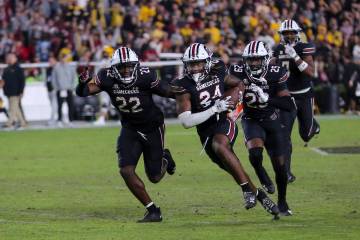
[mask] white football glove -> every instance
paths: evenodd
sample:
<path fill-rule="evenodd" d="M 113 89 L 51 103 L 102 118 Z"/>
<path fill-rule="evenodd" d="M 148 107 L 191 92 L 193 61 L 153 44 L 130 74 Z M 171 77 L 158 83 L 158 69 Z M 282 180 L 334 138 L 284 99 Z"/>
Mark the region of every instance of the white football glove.
<path fill-rule="evenodd" d="M 212 107 L 212 111 L 215 113 L 220 113 L 226 111 L 227 111 L 231 108 L 232 104 L 230 98 L 231 100 L 231 96 L 229 96 L 224 99 L 217 99 Z"/>
<path fill-rule="evenodd" d="M 266 85 L 267 85 L 267 81 L 264 77 L 260 77 L 259 82 L 261 82 L 261 84 Z"/>
<path fill-rule="evenodd" d="M 289 56 L 294 59 L 298 57 L 298 55 L 296 51 L 295 50 L 291 45 L 287 44 L 286 46 L 285 44 L 285 53 Z"/>
<path fill-rule="evenodd" d="M 263 91 L 263 89 L 256 85 L 252 83 L 250 86 L 251 91 L 253 91 L 257 96 L 259 100 L 259 103 L 264 103 L 268 102 L 269 98 L 269 95 Z"/>

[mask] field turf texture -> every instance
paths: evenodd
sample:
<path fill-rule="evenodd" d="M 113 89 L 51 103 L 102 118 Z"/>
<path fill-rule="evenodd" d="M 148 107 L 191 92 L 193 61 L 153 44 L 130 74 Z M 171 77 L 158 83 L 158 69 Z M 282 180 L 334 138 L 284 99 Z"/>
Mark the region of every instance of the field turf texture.
<path fill-rule="evenodd" d="M 7 132 L 0 132 L 0 240 L 39 239 L 143 239 L 155 240 L 190 239 L 244 239 L 248 240 L 257 239 L 271 240 L 290 239 L 355 239 L 360 239 L 360 154 L 322 154 L 311 149 L 323 147 L 360 146 L 360 118 L 320 118 L 321 134 L 310 142 L 309 147 L 304 147 L 296 130 L 293 134 L 294 144 L 293 171 L 298 180 L 288 186 L 288 202 L 295 215 L 275 221 L 258 204 L 255 209 L 245 210 L 240 189 L 229 175 L 219 169 L 204 154 L 200 156 L 201 146 L 195 129 L 185 130 L 179 125 L 168 125 L 166 131 L 166 147 L 170 148 L 177 163 L 177 172 L 172 176 L 167 176 L 158 184 L 153 184 L 147 181 L 141 158 L 137 169 L 155 203 L 161 207 L 163 215 L 163 223 L 139 224 L 135 222 L 144 215 L 144 208 L 131 194 L 118 173 L 115 145 L 120 128 L 59 129 L 55 130 L 38 130 Z M 242 131 L 240 131 L 235 147 L 237 153 L 254 182 L 260 185 L 247 158 L 247 153 L 244 147 Z M 273 179 L 274 174 L 270 165 L 269 157 L 265 156 L 264 164 Z M 276 201 L 276 194 L 270 196 Z"/>

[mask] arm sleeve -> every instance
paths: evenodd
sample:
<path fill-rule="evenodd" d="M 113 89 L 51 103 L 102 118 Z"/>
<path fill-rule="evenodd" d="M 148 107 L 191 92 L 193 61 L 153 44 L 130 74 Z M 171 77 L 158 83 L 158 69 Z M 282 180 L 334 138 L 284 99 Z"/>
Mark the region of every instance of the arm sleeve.
<path fill-rule="evenodd" d="M 90 95 L 90 91 L 87 83 L 79 82 L 77 86 L 76 85 L 76 89 L 75 91 L 77 95 L 78 96 L 82 97 L 86 97 Z"/>
<path fill-rule="evenodd" d="M 178 117 L 184 128 L 190 128 L 200 124 L 204 122 L 214 115 L 215 112 L 214 112 L 212 108 L 210 108 L 206 110 L 201 112 L 192 114 L 191 111 L 186 111 L 180 114 L 179 115 Z"/>
<path fill-rule="evenodd" d="M 150 88 L 152 89 L 152 92 L 162 97 L 166 97 L 175 99 L 175 94 L 171 91 L 171 87 L 169 83 L 164 80 L 160 80 L 160 78 L 156 72 L 157 71 L 153 71 L 154 73 L 150 76 L 152 76 L 152 80 L 150 84 Z"/>
<path fill-rule="evenodd" d="M 171 88 L 171 90 L 175 95 L 181 95 L 187 93 L 188 93 L 188 91 L 181 83 L 182 79 L 177 79 L 173 80 L 170 84 Z"/>

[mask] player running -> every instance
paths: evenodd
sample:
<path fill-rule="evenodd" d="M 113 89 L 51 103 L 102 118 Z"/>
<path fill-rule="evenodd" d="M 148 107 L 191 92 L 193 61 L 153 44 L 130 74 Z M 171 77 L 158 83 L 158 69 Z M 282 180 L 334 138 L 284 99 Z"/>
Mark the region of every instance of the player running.
<path fill-rule="evenodd" d="M 311 43 L 307 43 L 301 42 L 300 37 L 301 28 L 298 25 L 294 20 L 286 20 L 282 22 L 279 32 L 281 36 L 281 43 L 275 47 L 273 56 L 276 58 L 278 64 L 287 68 L 290 74 L 287 83 L 291 95 L 295 100 L 297 108 L 293 112 L 281 111 L 281 119 L 286 129 L 288 142 L 287 147 L 286 161 L 288 174 L 288 181 L 291 182 L 295 181 L 295 177 L 291 171 L 291 152 L 292 154 L 291 133 L 296 116 L 298 120 L 299 132 L 301 137 L 306 144 L 311 140 L 314 135 L 320 133 L 320 127 L 314 116 L 314 97 L 312 87 L 311 80 L 315 73 L 313 56 L 315 52 L 315 46 Z"/>
<path fill-rule="evenodd" d="M 175 163 L 168 149 L 164 149 L 164 135 L 165 129 L 163 112 L 153 103 L 152 94 L 168 97 L 171 95 L 171 90 L 169 85 L 159 79 L 155 71 L 146 67 L 141 67 L 136 53 L 131 49 L 127 47 L 119 47 L 112 56 L 110 67 L 101 69 L 96 76 L 90 77 L 89 71 L 85 71 L 80 77 L 76 92 L 78 96 L 84 97 L 104 91 L 110 96 L 111 101 L 115 108 L 120 112 L 122 128 L 117 141 L 117 150 L 120 173 L 129 189 L 138 200 L 146 207 L 147 211 L 143 219 L 137 222 L 158 222 L 162 221 L 161 209 L 155 205 L 146 190 L 143 182 L 135 171 L 139 158 L 143 154 L 146 173 L 149 180 L 153 183 L 158 183 L 163 177 L 166 171 L 171 175 L 175 173 Z"/>
<path fill-rule="evenodd" d="M 277 108 L 287 111 L 295 109 L 294 101 L 291 98 L 286 86 L 286 81 L 288 77 L 288 73 L 286 69 L 280 66 L 269 64 L 269 54 L 263 42 L 257 41 L 251 41 L 245 48 L 243 54 L 244 63 L 230 66 L 229 73 L 241 81 L 243 92 L 243 114 L 241 120 L 242 126 L 245 136 L 245 141 L 249 154 L 249 159 L 264 189 L 271 194 L 275 192 L 275 188 L 270 178 L 262 165 L 263 157 L 263 149 L 265 148 L 271 160 L 273 168 L 275 172 L 278 191 L 278 205 L 281 215 L 291 215 L 291 211 L 288 206 L 286 199 L 287 178 L 286 171 L 284 153 L 284 138 Z"/>
<path fill-rule="evenodd" d="M 237 102 L 239 90 L 239 81 L 230 77 L 227 73 L 225 65 L 221 60 L 212 59 L 209 50 L 202 44 L 194 43 L 187 48 L 183 56 L 183 60 L 185 69 L 185 76 L 173 82 L 173 87 L 176 94 L 177 111 L 179 119 L 184 127 L 188 128 L 196 126 L 198 134 L 205 150 L 210 159 L 222 169 L 228 172 L 240 186 L 242 190 L 246 209 L 253 208 L 256 204 L 256 200 L 259 200 L 265 209 L 273 215 L 277 215 L 279 211 L 275 203 L 269 198 L 263 190 L 256 188 L 243 168 L 238 158 L 233 151 L 233 145 L 236 139 L 238 131 L 236 123 L 227 117 L 227 111 L 234 107 L 234 102 Z M 224 98 L 225 89 L 231 89 L 233 96 L 233 100 L 228 97 Z"/>

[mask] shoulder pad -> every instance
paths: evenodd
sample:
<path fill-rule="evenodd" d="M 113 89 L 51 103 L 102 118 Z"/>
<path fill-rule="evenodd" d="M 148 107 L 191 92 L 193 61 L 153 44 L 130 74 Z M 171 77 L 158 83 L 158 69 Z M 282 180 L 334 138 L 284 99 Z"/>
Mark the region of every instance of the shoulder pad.
<path fill-rule="evenodd" d="M 95 80 L 95 84 L 99 86 L 103 85 L 107 80 L 107 79 L 112 78 L 114 78 L 113 73 L 113 71 L 109 68 L 104 68 L 100 69 L 96 76 Z"/>
<path fill-rule="evenodd" d="M 299 53 L 305 55 L 311 55 L 315 54 L 316 49 L 314 44 L 312 43 L 302 43 L 302 41 L 299 45 Z"/>
<path fill-rule="evenodd" d="M 152 69 L 148 67 L 139 67 L 137 70 L 138 80 L 140 80 L 140 82 L 146 83 L 145 85 L 151 84 L 150 85 L 151 88 L 156 86 L 159 84 L 160 80 L 157 75 L 156 70 Z"/>
<path fill-rule="evenodd" d="M 173 80 L 170 84 L 172 92 L 176 94 L 183 94 L 188 92 L 185 86 L 186 84 L 187 79 L 185 78 L 180 78 L 182 79 L 177 79 Z"/>
<path fill-rule="evenodd" d="M 239 76 L 245 73 L 245 67 L 244 65 L 240 65 L 234 64 L 232 65 L 231 65 L 229 69 L 229 73 L 235 75 L 235 76 Z"/>
<path fill-rule="evenodd" d="M 270 82 L 279 82 L 277 83 L 285 82 L 289 76 L 288 72 L 286 68 L 281 66 L 277 64 L 269 64 L 268 69 L 266 76 L 267 81 Z"/>
<path fill-rule="evenodd" d="M 225 73 L 227 69 L 225 63 L 220 59 L 215 58 L 217 59 L 212 59 L 211 62 L 211 70 L 220 71 L 224 71 Z"/>

